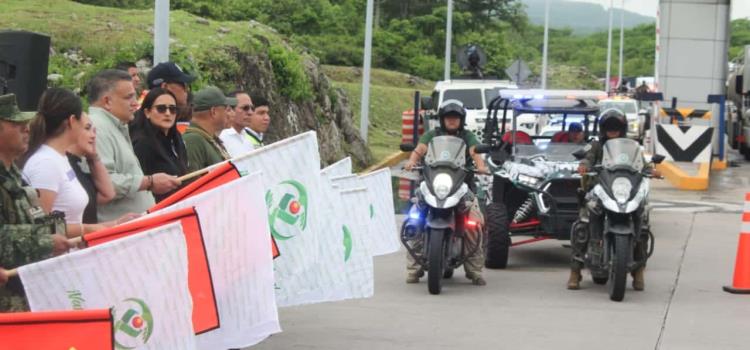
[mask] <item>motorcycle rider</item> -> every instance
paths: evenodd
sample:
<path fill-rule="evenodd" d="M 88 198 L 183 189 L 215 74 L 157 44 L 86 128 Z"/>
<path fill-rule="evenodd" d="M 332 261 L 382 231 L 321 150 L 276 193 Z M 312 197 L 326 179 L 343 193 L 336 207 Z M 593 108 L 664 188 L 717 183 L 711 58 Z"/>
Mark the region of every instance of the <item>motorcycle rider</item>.
<path fill-rule="evenodd" d="M 600 116 L 599 125 L 599 140 L 593 140 L 584 148 L 586 155 L 581 161 L 578 170 L 582 177 L 581 186 L 584 193 L 588 193 L 596 185 L 598 178 L 594 176 L 587 176 L 586 173 L 592 170 L 595 165 L 602 164 L 603 146 L 608 140 L 626 137 L 627 127 L 627 118 L 619 109 L 612 108 L 604 111 Z M 601 232 L 594 232 L 588 226 L 583 230 L 576 230 L 571 240 L 572 252 L 571 271 L 567 285 L 567 289 L 576 290 L 580 288 L 581 274 L 585 255 L 587 251 L 589 240 L 593 235 L 597 235 Z M 591 223 L 599 223 L 603 221 L 601 203 L 584 201 L 579 213 L 580 221 L 586 224 Z M 644 290 L 645 286 L 644 276 L 645 264 L 638 269 L 632 272 L 633 282 L 633 288 L 638 291 Z M 646 254 L 647 244 L 647 235 L 645 238 L 637 239 L 635 249 L 635 260 L 643 260 Z M 660 177 L 660 172 L 644 161 L 647 170 L 655 177 Z"/>
<path fill-rule="evenodd" d="M 475 134 L 464 128 L 466 113 L 463 103 L 455 99 L 451 99 L 444 102 L 439 108 L 438 115 L 441 127 L 427 132 L 420 138 L 419 143 L 410 156 L 409 162 L 403 167 L 410 172 L 427 152 L 429 144 L 434 137 L 449 135 L 461 138 L 467 146 L 466 167 L 470 168 L 472 164 L 476 164 L 476 172 L 488 174 L 488 169 L 483 159 L 475 150 L 479 142 Z M 484 219 L 479 208 L 478 202 L 475 196 L 471 195 L 472 201 L 465 206 L 470 219 L 478 223 L 474 229 L 468 229 L 465 235 L 467 251 L 474 253 L 465 260 L 464 267 L 466 277 L 471 280 L 473 284 L 481 286 L 486 285 L 486 281 L 482 278 L 482 269 L 484 265 L 484 251 L 482 247 L 482 227 L 484 223 Z M 424 271 L 408 252 L 407 255 L 407 283 L 418 283 L 420 277 L 424 276 Z M 464 179 L 472 192 L 474 191 L 473 176 L 469 175 Z M 423 238 L 419 238 L 414 247 L 419 251 L 423 243 Z"/>

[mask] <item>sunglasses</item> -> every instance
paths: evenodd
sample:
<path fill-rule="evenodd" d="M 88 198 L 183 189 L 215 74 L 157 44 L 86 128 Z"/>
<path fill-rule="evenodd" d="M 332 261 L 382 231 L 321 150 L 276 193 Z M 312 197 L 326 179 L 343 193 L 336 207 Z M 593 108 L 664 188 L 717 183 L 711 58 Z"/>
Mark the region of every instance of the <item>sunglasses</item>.
<path fill-rule="evenodd" d="M 255 111 L 254 110 L 254 106 L 252 105 L 246 105 L 238 107 L 245 112 Z"/>
<path fill-rule="evenodd" d="M 158 113 L 162 113 L 162 114 L 167 112 L 167 110 L 172 114 L 177 114 L 177 110 L 178 110 L 176 105 L 166 105 L 160 104 L 162 105 L 154 105 L 153 107 Z"/>

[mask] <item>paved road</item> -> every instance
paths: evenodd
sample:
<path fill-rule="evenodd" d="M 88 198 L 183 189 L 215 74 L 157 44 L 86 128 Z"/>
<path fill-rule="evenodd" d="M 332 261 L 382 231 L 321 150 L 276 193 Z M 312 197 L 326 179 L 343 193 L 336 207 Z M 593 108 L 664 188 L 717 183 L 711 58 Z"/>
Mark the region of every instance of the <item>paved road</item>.
<path fill-rule="evenodd" d="M 556 240 L 512 248 L 509 269 L 486 271 L 487 287 L 474 287 L 459 273 L 446 284 L 440 296 L 429 296 L 425 282 L 415 285 L 404 284 L 404 252 L 376 258 L 376 289 L 374 298 L 280 309 L 280 315 L 283 331 L 252 349 L 560 349 L 748 349 L 750 345 L 750 296 L 731 295 L 722 291 L 721 287 L 731 282 L 744 192 L 749 190 L 750 165 L 732 168 L 712 180 L 711 190 L 706 192 L 683 192 L 672 189 L 666 184 L 656 184 L 652 198 L 655 208 L 652 218 L 657 250 L 648 265 L 646 292 L 636 292 L 628 288 L 624 302 L 609 302 L 605 287 L 592 284 L 587 273 L 580 291 L 565 290 L 569 251 Z"/>

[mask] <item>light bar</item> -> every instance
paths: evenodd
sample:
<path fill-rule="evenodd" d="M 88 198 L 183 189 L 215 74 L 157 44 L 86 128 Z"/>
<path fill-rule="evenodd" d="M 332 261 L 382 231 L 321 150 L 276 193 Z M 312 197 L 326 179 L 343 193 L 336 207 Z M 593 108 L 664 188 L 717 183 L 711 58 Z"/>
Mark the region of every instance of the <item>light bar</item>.
<path fill-rule="evenodd" d="M 609 96 L 603 91 L 589 90 L 543 90 L 539 89 L 521 90 L 515 89 L 513 90 L 500 90 L 500 96 L 507 99 L 520 100 L 545 99 L 550 100 L 564 99 L 585 100 L 596 100 L 605 99 Z"/>

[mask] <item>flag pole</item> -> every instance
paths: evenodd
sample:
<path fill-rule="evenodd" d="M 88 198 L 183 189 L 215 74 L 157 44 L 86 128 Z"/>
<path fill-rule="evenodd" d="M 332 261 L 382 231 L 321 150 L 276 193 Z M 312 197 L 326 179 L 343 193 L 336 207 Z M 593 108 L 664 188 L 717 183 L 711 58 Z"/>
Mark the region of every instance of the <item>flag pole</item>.
<path fill-rule="evenodd" d="M 6 270 L 6 276 L 10 278 L 11 277 L 17 277 L 18 273 L 17 268 L 12 269 Z M 82 242 L 82 236 L 78 236 L 73 238 L 68 239 L 68 243 L 71 244 L 78 244 Z"/>

